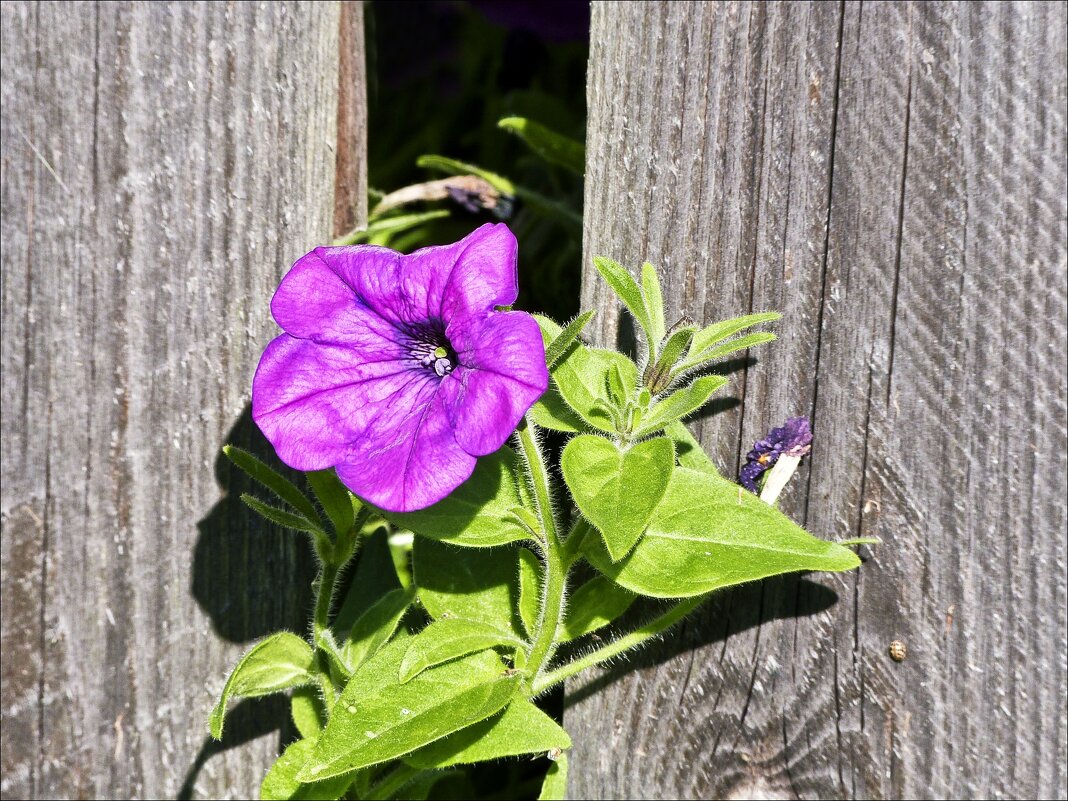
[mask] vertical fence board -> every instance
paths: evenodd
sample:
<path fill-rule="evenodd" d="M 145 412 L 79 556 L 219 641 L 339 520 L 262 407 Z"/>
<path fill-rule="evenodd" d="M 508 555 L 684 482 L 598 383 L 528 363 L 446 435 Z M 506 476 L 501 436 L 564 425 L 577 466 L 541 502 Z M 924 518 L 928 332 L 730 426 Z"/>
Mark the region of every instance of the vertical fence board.
<path fill-rule="evenodd" d="M 1065 7 L 1057 4 L 885 4 L 607 3 L 594 3 L 590 66 L 585 255 L 612 255 L 634 268 L 647 258 L 661 269 L 671 313 L 707 320 L 763 309 L 781 309 L 780 340 L 730 365 L 734 398 L 694 426 L 725 472 L 735 473 L 751 441 L 790 414 L 809 414 L 816 432 L 814 452 L 784 500 L 783 509 L 823 537 L 881 537 L 858 573 L 771 581 L 722 593 L 626 673 L 618 668 L 570 686 L 565 719 L 576 743 L 570 791 L 574 797 L 1065 797 L 1066 272 Z M 583 306 L 600 308 L 602 339 L 618 338 L 619 321 L 596 273 L 586 272 Z M 886 648 L 894 638 L 907 642 L 909 658 L 894 664 Z"/>
<path fill-rule="evenodd" d="M 278 738 L 279 704 L 249 707 L 232 728 L 253 744 L 220 753 L 205 742 L 206 715 L 229 667 L 252 638 L 303 614 L 302 543 L 249 519 L 222 486 L 231 477 L 217 456 L 224 441 L 250 438 L 244 410 L 256 358 L 274 331 L 266 302 L 284 268 L 311 245 L 328 239 L 333 224 L 337 118 L 339 9 L 336 4 L 2 4 L 3 24 L 3 397 L 3 793 L 5 797 L 172 797 L 176 794 L 246 797 L 254 793 Z"/>

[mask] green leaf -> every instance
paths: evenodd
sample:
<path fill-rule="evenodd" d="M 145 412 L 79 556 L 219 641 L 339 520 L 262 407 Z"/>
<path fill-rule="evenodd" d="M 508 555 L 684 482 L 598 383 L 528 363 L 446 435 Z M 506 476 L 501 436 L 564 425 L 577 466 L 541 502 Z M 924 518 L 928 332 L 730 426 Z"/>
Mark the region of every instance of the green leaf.
<path fill-rule="evenodd" d="M 302 516 L 312 523 L 321 525 L 321 520 L 314 506 L 299 488 L 279 473 L 250 453 L 232 445 L 228 445 L 223 448 L 224 454 L 240 469 L 298 512 Z"/>
<path fill-rule="evenodd" d="M 414 752 L 404 759 L 408 764 L 419 769 L 434 769 L 544 752 L 571 747 L 571 741 L 566 731 L 549 716 L 528 700 L 517 697 L 499 714 L 461 730 Z"/>
<path fill-rule="evenodd" d="M 778 337 L 774 334 L 769 332 L 758 332 L 728 341 L 722 345 L 710 349 L 697 356 L 691 356 L 677 366 L 675 370 L 676 375 L 698 367 L 703 367 L 732 353 L 762 344 L 773 341 Z"/>
<path fill-rule="evenodd" d="M 711 375 L 699 377 L 688 385 L 671 393 L 656 403 L 645 417 L 635 436 L 642 437 L 665 428 L 666 426 L 691 414 L 705 405 L 714 392 L 729 382 L 724 376 Z"/>
<path fill-rule="evenodd" d="M 572 433 L 586 430 L 586 424 L 564 401 L 553 381 L 546 392 L 529 410 L 528 414 L 538 426 L 553 430 Z M 551 319 L 542 315 L 533 315 L 541 330 L 544 345 L 548 354 L 553 345 L 562 335 L 563 329 Z M 560 359 L 584 347 L 580 341 L 574 340 L 568 349 L 549 364 L 550 376 Z"/>
<path fill-rule="evenodd" d="M 645 262 L 641 269 L 641 277 L 644 302 L 650 324 L 650 335 L 655 342 L 659 343 L 664 339 L 666 332 L 663 297 L 659 280 L 656 270 L 649 262 Z"/>
<path fill-rule="evenodd" d="M 325 538 L 327 533 L 321 526 L 307 519 L 303 516 L 286 511 L 263 502 L 248 493 L 241 494 L 242 501 L 253 510 L 269 521 L 286 528 L 318 535 Z"/>
<path fill-rule="evenodd" d="M 546 365 L 551 369 L 576 341 L 583 330 L 595 313 L 592 309 L 577 316 L 550 341 L 546 345 Z"/>
<path fill-rule="evenodd" d="M 647 312 L 644 298 L 638 284 L 628 271 L 617 262 L 606 257 L 594 256 L 593 261 L 595 267 L 630 312 L 644 333 L 651 353 L 649 361 L 654 361 L 659 341 L 653 338 L 653 328 Z"/>
<path fill-rule="evenodd" d="M 643 377 L 643 383 L 654 394 L 658 394 L 664 391 L 670 384 L 672 380 L 672 372 L 683 353 L 688 346 L 695 330 L 694 326 L 684 326 L 675 330 L 664 346 L 662 351 L 656 363 L 648 366 Z"/>
<path fill-rule="evenodd" d="M 474 165 L 444 156 L 427 154 L 419 157 L 416 163 L 418 167 L 433 170 L 451 175 L 475 175 L 485 180 L 500 192 L 513 197 L 517 195 L 517 188 L 514 183 L 502 176 Z"/>
<path fill-rule="evenodd" d="M 528 637 L 533 637 L 536 631 L 537 621 L 540 606 L 542 565 L 538 556 L 527 548 L 519 548 L 519 602 L 518 606 L 519 616 Z"/>
<path fill-rule="evenodd" d="M 682 422 L 677 421 L 667 425 L 664 432 L 675 444 L 676 456 L 679 466 L 690 469 L 708 473 L 717 478 L 723 478 L 699 442 Z"/>
<path fill-rule="evenodd" d="M 478 621 L 522 639 L 521 625 L 518 620 L 518 556 L 515 548 L 501 548 L 474 550 L 458 548 L 417 536 L 413 551 L 414 572 L 420 600 L 427 611 L 436 621 L 449 617 Z"/>
<path fill-rule="evenodd" d="M 498 712 L 515 696 L 520 677 L 505 670 L 498 656 L 493 651 L 484 651 L 425 671 L 404 686 L 395 682 L 383 683 L 383 677 L 396 677 L 408 645 L 405 640 L 388 645 L 355 673 L 335 705 L 329 722 L 318 740 L 311 758 L 296 776 L 299 781 L 319 781 L 398 758 Z"/>
<path fill-rule="evenodd" d="M 405 589 L 395 589 L 385 594 L 359 617 L 353 625 L 343 650 L 343 659 L 351 671 L 356 669 L 375 654 L 392 637 L 415 596 L 415 588 Z"/>
<path fill-rule="evenodd" d="M 618 370 L 626 386 L 637 386 L 637 368 L 629 358 L 618 352 L 588 347 L 577 340 L 556 363 L 550 371 L 551 387 L 529 411 L 535 423 L 544 428 L 572 433 L 584 431 L 592 427 L 610 433 L 615 433 L 616 427 L 602 408 L 616 406 L 608 390 L 608 375 L 614 368 Z M 543 339 L 547 347 L 561 334 L 561 329 L 556 323 L 541 315 L 533 315 L 541 327 Z"/>
<path fill-rule="evenodd" d="M 595 631 L 607 625 L 624 613 L 638 596 L 615 584 L 603 576 L 596 576 L 584 584 L 570 596 L 558 640 L 565 642 L 570 641 Z"/>
<path fill-rule="evenodd" d="M 267 773 L 261 785 L 260 795 L 261 799 L 277 801 L 292 799 L 335 801 L 343 796 L 353 778 L 350 774 L 310 783 L 302 783 L 296 779 L 296 775 L 309 759 L 314 751 L 315 743 L 313 739 L 301 739 L 289 745 Z"/>
<path fill-rule="evenodd" d="M 623 558 L 641 537 L 657 505 L 667 490 L 674 465 L 674 451 L 670 439 L 659 437 L 639 443 L 624 451 L 605 438 L 593 435 L 580 435 L 569 441 L 561 456 L 561 470 L 574 499 L 582 513 L 601 533 L 613 561 Z"/>
<path fill-rule="evenodd" d="M 400 683 L 407 683 L 427 669 L 469 654 L 503 645 L 519 646 L 523 643 L 511 633 L 507 633 L 485 623 L 457 618 L 449 618 L 432 622 L 409 641 L 409 645 L 401 663 L 399 677 Z"/>
<path fill-rule="evenodd" d="M 492 454 L 480 458 L 472 476 L 443 500 L 423 510 L 405 513 L 382 512 L 383 516 L 396 525 L 426 537 L 466 547 L 482 548 L 530 539 L 529 533 L 509 516 L 509 510 L 521 504 L 516 484 L 517 456 L 510 448 L 506 446 Z"/>
<path fill-rule="evenodd" d="M 343 246 L 364 243 L 381 236 L 398 234 L 418 227 L 434 220 L 449 217 L 451 211 L 443 209 L 434 209 L 426 212 L 390 215 L 373 220 L 366 228 L 356 229 L 333 242 L 333 246 Z"/>
<path fill-rule="evenodd" d="M 717 359 L 735 352 L 773 341 L 778 338 L 776 334 L 769 332 L 757 332 L 730 341 L 706 351 L 704 355 L 706 361 Z"/>
<path fill-rule="evenodd" d="M 319 694 L 319 689 L 310 685 L 294 689 L 291 698 L 291 716 L 298 731 L 303 738 L 314 740 L 325 725 L 326 719 L 326 711 Z"/>
<path fill-rule="evenodd" d="M 233 670 L 225 683 L 220 699 L 210 716 L 210 729 L 212 737 L 221 740 L 227 704 L 231 697 L 256 697 L 271 694 L 292 687 L 314 682 L 315 658 L 312 649 L 303 639 L 289 632 L 279 632 L 258 643 L 249 650 Z"/>
<path fill-rule="evenodd" d="M 571 138 L 558 133 L 537 122 L 521 117 L 509 117 L 500 120 L 497 126 L 518 136 L 537 154 L 546 161 L 565 168 L 581 176 L 585 169 L 585 148 L 583 144 Z"/>
<path fill-rule="evenodd" d="M 703 329 L 695 334 L 691 343 L 689 356 L 697 356 L 718 342 L 742 330 L 761 323 L 774 321 L 780 319 L 782 315 L 777 312 L 764 312 L 735 318 L 715 323 Z"/>
<path fill-rule="evenodd" d="M 397 575 L 388 539 L 389 531 L 383 527 L 366 539 L 357 559 L 356 567 L 344 599 L 337 613 L 333 626 L 334 631 L 342 638 L 347 639 L 349 631 L 358 618 L 381 598 L 391 591 L 402 587 Z"/>
<path fill-rule="evenodd" d="M 845 571 L 861 564 L 856 554 L 842 546 L 813 537 L 782 514 L 736 484 L 700 471 L 676 468 L 667 493 L 656 510 L 643 538 L 623 561 L 615 562 L 597 538 L 586 538 L 585 555 L 593 566 L 618 584 L 642 595 L 667 598 L 691 597 L 725 587 L 795 571 Z"/>
<path fill-rule="evenodd" d="M 606 377 L 608 394 L 613 404 L 618 408 L 624 408 L 634 388 L 626 384 L 626 379 L 621 368 L 619 362 L 612 365 L 608 372 Z"/>
<path fill-rule="evenodd" d="M 328 628 L 319 632 L 317 636 L 316 645 L 328 658 L 330 664 L 331 674 L 337 681 L 342 682 L 346 680 L 351 676 L 352 670 L 349 665 L 332 633 Z"/>
<path fill-rule="evenodd" d="M 309 483 L 319 502 L 322 506 L 333 526 L 334 530 L 339 536 L 349 531 L 354 524 L 355 516 L 355 510 L 354 503 L 358 504 L 347 488 L 341 483 L 333 469 L 314 471 L 306 474 Z"/>
<path fill-rule="evenodd" d="M 568 763 L 566 753 L 561 753 L 550 767 L 543 782 L 542 789 L 538 801 L 562 801 L 567 798 L 567 785 Z"/>

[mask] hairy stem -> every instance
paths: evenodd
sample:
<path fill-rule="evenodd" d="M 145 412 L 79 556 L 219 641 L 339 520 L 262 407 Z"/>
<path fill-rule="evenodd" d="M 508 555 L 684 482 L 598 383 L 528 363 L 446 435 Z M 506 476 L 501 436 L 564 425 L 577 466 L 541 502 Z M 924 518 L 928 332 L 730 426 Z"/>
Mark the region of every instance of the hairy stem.
<path fill-rule="evenodd" d="M 545 562 L 543 590 L 535 636 L 526 661 L 529 669 L 536 678 L 551 657 L 554 650 L 557 630 L 563 612 L 568 564 L 558 532 L 551 504 L 552 492 L 550 477 L 534 433 L 534 423 L 528 419 L 518 431 L 518 439 L 525 468 L 533 490 L 539 520 L 544 538 L 543 546 Z"/>
<path fill-rule="evenodd" d="M 703 602 L 708 595 L 701 595 L 681 601 L 663 614 L 647 623 L 638 629 L 610 643 L 542 676 L 535 678 L 532 689 L 535 694 L 539 694 L 553 686 L 591 667 L 604 662 L 637 646 L 669 629 Z"/>

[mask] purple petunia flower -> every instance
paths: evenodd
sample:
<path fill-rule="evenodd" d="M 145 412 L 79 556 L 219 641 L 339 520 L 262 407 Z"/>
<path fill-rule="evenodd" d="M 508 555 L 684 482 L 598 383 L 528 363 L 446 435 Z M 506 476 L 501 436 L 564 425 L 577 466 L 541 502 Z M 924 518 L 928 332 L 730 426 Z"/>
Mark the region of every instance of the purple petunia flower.
<path fill-rule="evenodd" d="M 811 450 L 812 434 L 809 420 L 802 416 L 787 419 L 784 426 L 770 430 L 766 438 L 756 442 L 753 449 L 747 455 L 747 461 L 740 473 L 740 484 L 753 493 L 758 493 L 756 482 L 763 474 L 775 464 L 782 455 L 801 457 L 805 455 Z"/>
<path fill-rule="evenodd" d="M 270 343 L 262 356 L 253 383 L 252 416 L 285 463 L 304 472 L 335 467 L 340 480 L 358 496 L 389 512 L 422 509 L 444 498 L 471 475 L 477 458 L 501 448 L 529 407 L 546 391 L 548 380 L 542 338 L 536 321 L 527 313 L 495 310 L 513 303 L 517 296 L 517 241 L 505 224 L 486 224 L 455 244 L 423 249 L 406 256 L 380 246 L 320 247 L 300 259 L 283 279 L 271 303 L 272 314 L 285 333 Z"/>

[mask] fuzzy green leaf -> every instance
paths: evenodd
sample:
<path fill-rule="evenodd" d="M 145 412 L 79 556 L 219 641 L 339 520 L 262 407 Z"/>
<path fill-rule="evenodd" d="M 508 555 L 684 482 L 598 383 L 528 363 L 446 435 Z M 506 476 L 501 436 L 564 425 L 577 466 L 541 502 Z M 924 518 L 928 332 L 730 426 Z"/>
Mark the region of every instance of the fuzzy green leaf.
<path fill-rule="evenodd" d="M 315 743 L 313 739 L 301 739 L 289 745 L 266 774 L 261 785 L 260 798 L 272 801 L 294 800 L 311 801 L 318 799 L 325 801 L 335 801 L 343 796 L 353 778 L 350 774 L 306 784 L 298 781 L 295 776 L 309 759 L 314 751 Z"/>
<path fill-rule="evenodd" d="M 623 266 L 611 259 L 605 257 L 595 256 L 593 262 L 595 267 L 629 311 L 644 333 L 651 352 L 651 360 L 655 360 L 655 352 L 660 340 L 653 339 L 651 323 L 640 287 L 633 277 Z"/>
<path fill-rule="evenodd" d="M 392 590 L 384 595 L 361 615 L 353 625 L 343 649 L 343 658 L 350 671 L 356 669 L 375 654 L 392 637 L 415 596 L 415 588 Z"/>
<path fill-rule="evenodd" d="M 856 554 L 842 546 L 813 537 L 782 514 L 736 484 L 700 471 L 678 468 L 674 471 L 668 491 L 654 514 L 644 536 L 627 557 L 617 563 L 596 537 L 585 540 L 585 555 L 593 566 L 618 584 L 642 595 L 667 598 L 691 597 L 725 587 L 795 571 L 845 571 L 861 564 Z"/>
<path fill-rule="evenodd" d="M 644 418 L 635 436 L 642 437 L 663 429 L 668 425 L 693 413 L 705 405 L 714 393 L 729 382 L 724 376 L 711 375 L 699 377 L 686 386 L 674 391 L 656 403 Z"/>
<path fill-rule="evenodd" d="M 318 471 L 306 473 L 308 482 L 327 515 L 336 532 L 339 536 L 349 531 L 355 520 L 355 504 L 359 504 L 338 478 L 333 469 Z"/>
<path fill-rule="evenodd" d="M 631 605 L 637 596 L 602 576 L 595 576 L 576 590 L 569 598 L 565 617 L 562 623 L 558 639 L 564 642 L 573 640 L 597 630 L 609 624 L 625 612 Z"/>
<path fill-rule="evenodd" d="M 518 136 L 537 154 L 547 162 L 563 167 L 579 175 L 583 175 L 585 167 L 585 148 L 583 144 L 569 137 L 564 136 L 534 121 L 520 117 L 509 117 L 500 120 L 497 126 Z"/>
<path fill-rule="evenodd" d="M 708 326 L 695 334 L 690 345 L 689 356 L 698 356 L 717 343 L 742 330 L 761 323 L 774 321 L 780 319 L 782 315 L 777 312 L 764 312 L 740 317 L 718 322 Z"/>
<path fill-rule="evenodd" d="M 576 341 L 585 327 L 596 313 L 592 310 L 582 313 L 576 317 L 547 343 L 545 349 L 547 366 L 550 370 Z"/>
<path fill-rule="evenodd" d="M 711 348 L 696 356 L 690 356 L 676 367 L 675 376 L 692 369 L 704 367 L 730 354 L 773 341 L 778 338 L 774 333 L 766 332 L 758 332 L 735 339 L 730 340 L 721 345 Z"/>
<path fill-rule="evenodd" d="M 241 494 L 241 500 L 254 511 L 269 521 L 286 528 L 309 533 L 326 538 L 326 532 L 322 527 L 301 515 L 295 514 L 265 503 L 247 493 Z"/>
<path fill-rule="evenodd" d="M 562 801 L 567 798 L 567 786 L 568 764 L 566 753 L 561 753 L 550 767 L 543 781 L 542 789 L 537 801 Z"/>
<path fill-rule="evenodd" d="M 674 465 L 674 453 L 671 440 L 659 437 L 636 444 L 624 452 L 608 439 L 593 435 L 580 435 L 569 441 L 561 456 L 561 470 L 574 499 L 582 513 L 601 533 L 613 561 L 623 558 L 641 537 L 654 511 L 667 489 Z"/>
<path fill-rule="evenodd" d="M 708 473 L 717 478 L 723 478 L 701 445 L 682 422 L 675 421 L 666 426 L 663 433 L 674 441 L 676 456 L 679 466 L 690 469 Z"/>
<path fill-rule="evenodd" d="M 611 419 L 600 407 L 612 407 L 616 405 L 608 390 L 608 375 L 614 369 L 618 370 L 625 386 L 637 386 L 637 368 L 629 358 L 618 352 L 588 347 L 577 341 L 555 365 L 550 372 L 552 380 L 550 388 L 532 408 L 530 413 L 535 422 L 542 427 L 569 432 L 578 432 L 593 427 L 612 434 L 616 428 Z M 547 318 L 534 315 L 542 329 L 543 341 L 552 342 L 560 333 L 559 326 Z"/>
<path fill-rule="evenodd" d="M 417 537 L 414 544 L 413 555 L 414 572 L 420 600 L 427 611 L 435 621 L 450 617 L 478 621 L 522 639 L 522 625 L 518 620 L 518 557 L 516 548 L 500 548 L 473 550 L 456 548 L 447 544 Z"/>
<path fill-rule="evenodd" d="M 240 469 L 312 523 L 321 526 L 322 521 L 312 503 L 299 488 L 282 475 L 250 453 L 232 445 L 228 445 L 223 448 L 224 454 Z"/>
<path fill-rule="evenodd" d="M 527 412 L 531 419 L 540 427 L 558 431 L 573 433 L 585 430 L 587 426 L 584 420 L 573 411 L 563 399 L 553 379 L 547 391 Z M 548 317 L 535 314 L 534 317 L 539 325 L 547 355 L 557 340 L 562 336 L 563 329 Z M 569 356 L 585 346 L 580 342 L 574 339 L 571 344 L 560 356 L 555 356 L 550 366 L 550 377 L 560 360 Z"/>
<path fill-rule="evenodd" d="M 314 740 L 325 725 L 326 719 L 326 711 L 319 694 L 319 690 L 314 686 L 310 685 L 294 689 L 291 698 L 291 716 L 295 726 L 303 738 Z"/>
<path fill-rule="evenodd" d="M 249 650 L 232 671 L 225 684 L 218 703 L 211 713 L 209 726 L 212 737 L 221 740 L 227 704 L 231 697 L 256 697 L 275 693 L 288 688 L 309 684 L 314 681 L 315 659 L 312 649 L 303 639 L 289 632 L 279 632 L 258 643 Z"/>
<path fill-rule="evenodd" d="M 535 633 L 540 603 L 541 589 L 541 578 L 543 567 L 538 556 L 527 548 L 519 548 L 519 601 L 518 608 L 519 616 L 528 637 L 533 637 Z"/>
<path fill-rule="evenodd" d="M 663 297 L 659 280 L 655 267 L 646 261 L 641 267 L 641 278 L 644 303 L 650 326 L 649 334 L 654 342 L 659 343 L 664 339 L 666 332 Z"/>
<path fill-rule="evenodd" d="M 523 643 L 511 633 L 507 633 L 484 623 L 456 618 L 433 621 L 410 640 L 408 648 L 401 662 L 399 678 L 401 683 L 407 683 L 427 669 L 469 654 L 503 645 L 519 646 Z"/>
<path fill-rule="evenodd" d="M 551 718 L 526 699 L 516 698 L 501 713 L 435 742 L 405 757 L 405 763 L 420 769 L 434 769 L 531 754 L 538 754 L 557 749 L 571 748 L 571 741 L 566 731 Z"/>
<path fill-rule="evenodd" d="M 329 722 L 317 742 L 312 756 L 297 775 L 298 782 L 320 781 L 401 757 L 452 733 L 492 716 L 511 701 L 517 690 L 520 677 L 505 670 L 498 656 L 491 651 L 485 651 L 426 670 L 407 684 L 401 685 L 395 680 L 408 645 L 406 640 L 388 645 L 355 673 L 335 705 Z M 394 681 L 383 683 L 386 677 L 394 677 Z"/>
<path fill-rule="evenodd" d="M 506 445 L 496 452 L 480 458 L 472 476 L 441 501 L 423 510 L 405 513 L 382 512 L 383 516 L 396 525 L 426 537 L 466 547 L 482 548 L 530 539 L 529 533 L 515 521 L 510 519 L 509 510 L 521 504 L 516 484 L 517 458 L 514 451 Z"/>

